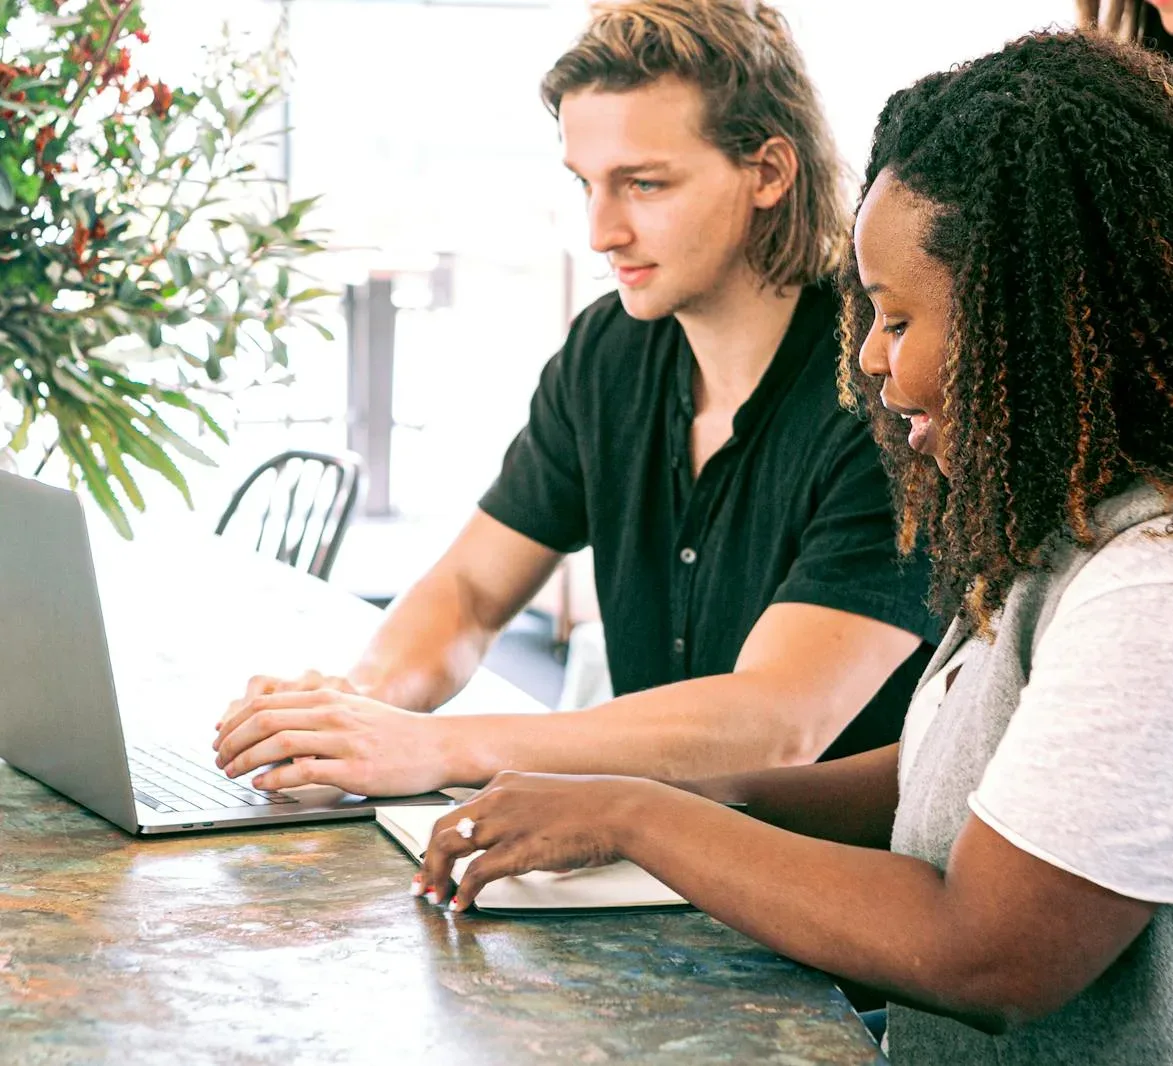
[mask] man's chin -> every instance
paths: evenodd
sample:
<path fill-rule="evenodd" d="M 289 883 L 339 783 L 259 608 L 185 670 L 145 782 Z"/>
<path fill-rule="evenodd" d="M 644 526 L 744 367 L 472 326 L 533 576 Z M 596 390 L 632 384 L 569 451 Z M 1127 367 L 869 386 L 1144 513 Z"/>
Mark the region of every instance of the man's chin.
<path fill-rule="evenodd" d="M 662 298 L 658 298 L 647 292 L 627 290 L 621 284 L 618 288 L 618 293 L 625 312 L 633 319 L 645 321 L 651 321 L 666 317 L 674 312 L 676 306 Z"/>

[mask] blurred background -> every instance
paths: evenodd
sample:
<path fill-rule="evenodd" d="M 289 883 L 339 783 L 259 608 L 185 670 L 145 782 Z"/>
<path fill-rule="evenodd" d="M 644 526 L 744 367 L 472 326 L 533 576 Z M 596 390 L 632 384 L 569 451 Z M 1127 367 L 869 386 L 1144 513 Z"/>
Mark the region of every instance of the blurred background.
<path fill-rule="evenodd" d="M 203 0 L 199 5 L 145 0 L 151 43 L 143 61 L 171 84 L 182 85 L 199 66 L 203 48 L 226 31 L 236 41 L 282 34 L 287 50 L 289 94 L 272 113 L 275 137 L 261 155 L 265 170 L 287 184 L 290 197 L 322 196 L 310 222 L 330 230 L 337 252 L 310 264 L 324 285 L 340 293 L 328 316 L 333 342 L 307 330 L 289 340 L 292 381 L 248 388 L 227 418 L 232 446 L 215 451 L 218 468 L 190 470 L 198 520 L 212 526 L 232 488 L 261 460 L 287 447 L 358 450 L 366 461 L 370 482 L 331 579 L 375 600 L 389 599 L 438 555 L 494 476 L 504 449 L 523 422 L 540 367 L 559 346 L 570 316 L 611 287 L 604 262 L 589 252 L 579 191 L 561 165 L 556 125 L 538 100 L 538 81 L 585 21 L 586 0 Z M 779 0 L 821 93 L 844 159 L 857 174 L 864 168 L 874 118 L 890 92 L 929 72 L 982 53 L 1031 28 L 1073 24 L 1073 0 L 994 0 L 964 5 L 928 0 Z M 574 622 L 593 615 L 588 559 L 559 576 L 539 602 L 563 637 Z M 163 488 L 141 522 L 167 522 L 182 505 Z M 389 358 L 389 379 L 373 389 L 359 362 Z"/>

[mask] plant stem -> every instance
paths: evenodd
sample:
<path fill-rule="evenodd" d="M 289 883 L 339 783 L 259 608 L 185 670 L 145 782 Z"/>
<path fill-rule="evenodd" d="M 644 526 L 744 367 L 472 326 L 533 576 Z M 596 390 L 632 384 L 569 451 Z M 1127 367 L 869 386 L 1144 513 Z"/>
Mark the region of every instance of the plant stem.
<path fill-rule="evenodd" d="M 113 43 L 117 40 L 122 27 L 138 0 L 126 0 L 119 8 L 118 13 L 110 25 L 110 29 L 98 55 L 94 59 L 79 85 L 77 93 L 67 114 L 70 124 L 74 121 L 100 65 L 107 57 Z M 65 136 L 69 129 L 67 125 L 58 136 Z"/>

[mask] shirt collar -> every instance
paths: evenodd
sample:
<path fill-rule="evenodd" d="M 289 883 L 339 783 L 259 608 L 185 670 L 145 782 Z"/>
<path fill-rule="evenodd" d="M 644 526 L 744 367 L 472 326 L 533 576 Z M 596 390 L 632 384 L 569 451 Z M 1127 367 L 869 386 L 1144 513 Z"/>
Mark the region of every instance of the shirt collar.
<path fill-rule="evenodd" d="M 811 321 L 824 322 L 824 316 L 821 312 L 827 301 L 834 299 L 833 283 L 827 280 L 803 287 L 790 323 L 775 355 L 752 394 L 740 407 L 733 420 L 733 439 L 744 437 L 760 424 L 767 413 L 775 408 L 789 390 L 805 365 L 818 338 L 811 335 Z M 696 362 L 684 331 L 680 328 L 676 377 L 678 401 L 683 412 L 690 420 L 696 416 L 693 388 Z"/>

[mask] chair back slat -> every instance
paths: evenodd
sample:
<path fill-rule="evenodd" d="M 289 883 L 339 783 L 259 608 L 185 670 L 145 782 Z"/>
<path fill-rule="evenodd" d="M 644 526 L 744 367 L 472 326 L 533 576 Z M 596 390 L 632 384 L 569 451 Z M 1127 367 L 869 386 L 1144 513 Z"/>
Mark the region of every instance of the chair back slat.
<path fill-rule="evenodd" d="M 255 551 L 326 580 L 350 520 L 364 479 L 361 459 L 352 453 L 333 454 L 292 449 L 268 460 L 250 474 L 232 496 L 214 532 L 222 535 L 231 523 L 235 532 L 238 526 L 255 533 Z"/>

